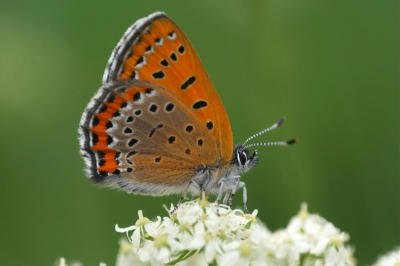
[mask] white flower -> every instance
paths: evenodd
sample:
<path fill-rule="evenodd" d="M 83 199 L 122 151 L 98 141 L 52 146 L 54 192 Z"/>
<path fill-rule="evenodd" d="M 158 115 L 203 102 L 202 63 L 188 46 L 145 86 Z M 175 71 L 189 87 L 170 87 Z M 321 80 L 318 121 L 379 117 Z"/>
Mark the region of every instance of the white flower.
<path fill-rule="evenodd" d="M 125 242 L 121 242 L 124 247 L 120 251 L 117 266 L 120 262 L 126 264 L 126 258 L 133 254 L 142 261 L 150 265 L 155 265 L 163 263 L 174 263 L 185 260 L 197 253 L 202 254 L 204 263 L 218 263 L 221 259 L 221 255 L 231 252 L 239 252 L 235 245 L 241 242 L 246 241 L 251 243 L 251 248 L 254 248 L 261 238 L 260 233 L 260 228 L 257 224 L 256 216 L 257 212 L 255 212 L 251 215 L 246 215 L 240 210 L 231 210 L 228 206 L 220 205 L 220 217 L 216 213 L 216 204 L 210 203 L 204 197 L 195 201 L 189 201 L 182 204 L 174 214 L 169 217 L 164 217 L 161 222 L 160 216 L 155 223 L 144 217 L 141 211 L 139 213 L 139 218 L 135 225 L 125 228 L 115 227 L 118 232 L 126 233 L 130 242 L 132 243 L 132 249 L 125 248 Z M 230 246 L 233 242 L 234 247 Z"/>
<path fill-rule="evenodd" d="M 320 216 L 308 213 L 306 204 L 303 204 L 299 214 L 292 218 L 287 228 L 272 233 L 261 223 L 256 219 L 257 210 L 251 214 L 245 214 L 240 210 L 231 210 L 228 206 L 220 205 L 220 217 L 216 213 L 217 204 L 208 202 L 203 195 L 203 198 L 183 203 L 174 214 L 162 219 L 158 217 L 154 223 L 143 216 L 140 210 L 139 218 L 135 225 L 127 228 L 120 228 L 116 226 L 116 231 L 126 233 L 130 242 L 124 241 L 119 242 L 121 247 L 117 261 L 117 266 L 133 265 L 160 265 L 165 264 L 188 265 L 192 266 L 213 264 L 220 265 L 338 265 L 354 266 L 353 249 L 345 245 L 349 238 L 347 234 L 342 232 Z"/>
<path fill-rule="evenodd" d="M 345 248 L 341 247 L 330 246 L 325 254 L 325 265 L 328 266 L 345 266 L 346 264 L 346 260 L 348 256 L 347 254 L 347 250 Z"/>
<path fill-rule="evenodd" d="M 60 257 L 62 258 L 59 258 L 55 264 L 55 265 L 60 266 L 82 266 L 84 265 L 80 262 L 76 261 L 71 261 L 67 263 L 66 259 L 64 257 Z M 100 266 L 107 266 L 103 263 L 100 263 Z"/>
<path fill-rule="evenodd" d="M 159 217 L 154 221 L 144 217 L 142 211 L 138 212 L 139 218 L 134 225 L 126 228 L 115 227 L 116 231 L 127 235 L 127 239 L 121 239 L 116 266 L 144 265 L 153 266 L 164 265 L 193 266 L 216 265 L 228 266 L 235 265 L 280 266 L 350 266 L 355 265 L 356 261 L 353 256 L 354 249 L 347 245 L 349 238 L 347 233 L 342 232 L 331 223 L 318 215 L 309 213 L 306 204 L 302 204 L 299 213 L 291 219 L 287 227 L 272 233 L 256 218 L 257 210 L 250 214 L 245 214 L 240 210 L 231 210 L 227 205 L 221 205 L 218 216 L 216 203 L 210 203 L 203 195 L 203 198 L 183 203 L 173 215 L 169 215 L 163 218 Z M 400 266 L 400 248 L 380 258 L 374 266 L 380 266 L 387 265 Z M 77 264 L 67 263 L 62 257 L 56 265 L 61 266 L 71 266 Z M 100 266 L 106 266 L 102 262 Z M 172 205 L 170 210 L 175 209 Z"/>
<path fill-rule="evenodd" d="M 391 251 L 389 252 L 384 255 L 379 257 L 377 261 L 372 265 L 375 266 L 400 266 L 400 247 L 398 247 Z"/>

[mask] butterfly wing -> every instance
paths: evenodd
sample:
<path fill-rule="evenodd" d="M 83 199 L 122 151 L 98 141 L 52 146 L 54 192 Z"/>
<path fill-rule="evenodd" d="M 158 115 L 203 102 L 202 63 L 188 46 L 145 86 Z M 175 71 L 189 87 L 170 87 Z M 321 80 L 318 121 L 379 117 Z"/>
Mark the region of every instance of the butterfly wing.
<path fill-rule="evenodd" d="M 179 27 L 163 13 L 158 12 L 140 20 L 127 30 L 112 54 L 103 77 L 103 85 L 88 105 L 81 119 L 80 133 L 81 153 L 86 162 L 88 175 L 97 182 L 103 182 L 123 188 L 130 192 L 159 195 L 180 192 L 188 182 L 196 173 L 196 168 L 200 165 L 213 166 L 217 164 L 227 166 L 232 156 L 232 134 L 228 117 L 221 101 L 194 49 Z"/>
<path fill-rule="evenodd" d="M 157 12 L 138 21 L 127 30 L 110 57 L 103 79 L 103 83 L 119 80 L 133 80 L 148 81 L 168 89 L 177 99 L 187 106 L 191 113 L 211 131 L 217 147 L 216 156 L 225 161 L 230 161 L 233 150 L 233 138 L 229 119 L 224 107 L 208 75 L 195 50 L 181 29 L 165 14 L 161 12 Z"/>

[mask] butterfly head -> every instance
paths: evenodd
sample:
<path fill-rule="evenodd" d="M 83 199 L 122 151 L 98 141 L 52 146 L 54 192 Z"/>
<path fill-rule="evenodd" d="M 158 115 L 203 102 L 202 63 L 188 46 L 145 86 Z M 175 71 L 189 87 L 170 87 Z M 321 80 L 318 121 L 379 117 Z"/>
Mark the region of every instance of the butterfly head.
<path fill-rule="evenodd" d="M 245 147 L 241 145 L 239 145 L 234 148 L 233 162 L 232 163 L 237 166 L 239 172 L 244 173 L 245 173 L 253 168 L 258 162 L 258 160 L 257 151 L 255 150 L 252 155 L 249 154 L 251 154 L 249 150 Z"/>

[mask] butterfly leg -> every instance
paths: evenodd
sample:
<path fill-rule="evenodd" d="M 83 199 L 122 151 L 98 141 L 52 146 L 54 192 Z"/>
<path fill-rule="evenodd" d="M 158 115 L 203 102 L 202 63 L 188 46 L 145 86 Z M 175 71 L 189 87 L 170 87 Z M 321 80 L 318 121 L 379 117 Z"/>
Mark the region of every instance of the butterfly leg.
<path fill-rule="evenodd" d="M 229 197 L 230 199 L 231 191 L 227 190 L 225 194 L 225 196 L 223 200 L 223 204 L 225 204 L 226 205 L 228 201 Z"/>
<path fill-rule="evenodd" d="M 223 179 L 220 183 L 219 192 L 217 198 L 217 215 L 220 216 L 219 210 L 220 206 L 220 201 L 224 192 L 225 179 L 224 181 Z"/>
<path fill-rule="evenodd" d="M 244 211 L 245 213 L 249 213 L 247 206 L 247 190 L 244 182 L 240 182 L 243 189 L 243 197 Z"/>
<path fill-rule="evenodd" d="M 177 204 L 174 208 L 170 213 L 171 215 L 177 210 L 184 199 L 184 197 L 185 199 L 189 190 L 190 186 L 194 186 L 198 188 L 199 189 L 198 185 L 196 185 L 198 184 L 192 181 L 189 181 L 189 182 L 184 191 L 180 199 Z"/>
<path fill-rule="evenodd" d="M 238 176 L 230 176 L 225 178 L 224 180 L 229 183 L 228 187 L 230 187 L 226 190 L 226 194 L 223 203 L 226 204 L 229 199 L 229 206 L 232 210 L 232 200 L 236 191 L 242 187 L 239 187 L 240 183 L 240 176 L 236 175 Z"/>
<path fill-rule="evenodd" d="M 244 212 L 247 213 L 248 213 L 247 204 L 247 190 L 244 182 L 238 182 L 237 188 L 236 186 L 232 191 L 232 192 L 231 196 L 229 200 L 229 205 L 231 209 L 232 207 L 232 201 L 236 191 L 241 188 L 243 188 L 243 196 Z"/>
<path fill-rule="evenodd" d="M 243 188 L 243 196 L 244 212 L 247 213 L 248 213 L 247 204 L 247 190 L 245 184 L 245 183 L 240 181 L 240 176 L 234 176 L 234 178 L 238 178 L 236 180 L 237 184 L 236 185 L 232 190 L 232 193 L 229 199 L 229 201 L 228 205 L 232 208 L 232 201 L 237 190 L 241 188 Z"/>

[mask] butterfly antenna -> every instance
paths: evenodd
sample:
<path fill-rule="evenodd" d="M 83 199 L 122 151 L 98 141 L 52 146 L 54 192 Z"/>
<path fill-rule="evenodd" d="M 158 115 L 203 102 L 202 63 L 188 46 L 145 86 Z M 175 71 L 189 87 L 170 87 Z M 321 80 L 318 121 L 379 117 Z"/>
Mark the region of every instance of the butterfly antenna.
<path fill-rule="evenodd" d="M 273 130 L 277 128 L 285 121 L 285 117 L 282 117 L 281 119 L 271 126 L 253 135 L 247 139 L 246 139 L 242 145 L 245 146 L 246 143 L 251 140 L 265 133 Z"/>
<path fill-rule="evenodd" d="M 253 135 L 247 139 L 246 138 L 245 142 L 242 144 L 244 149 L 245 148 L 256 146 L 284 146 L 294 144 L 298 141 L 295 139 L 294 139 L 287 141 L 272 142 L 256 143 L 246 145 L 247 142 L 265 133 L 273 130 L 279 127 L 285 121 L 285 117 L 282 117 L 281 119 L 271 126 Z"/>
<path fill-rule="evenodd" d="M 284 146 L 291 145 L 297 143 L 297 139 L 293 139 L 288 141 L 268 142 L 260 143 L 255 143 L 244 146 L 244 148 L 247 148 L 257 146 Z"/>

